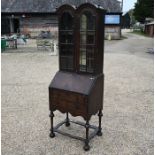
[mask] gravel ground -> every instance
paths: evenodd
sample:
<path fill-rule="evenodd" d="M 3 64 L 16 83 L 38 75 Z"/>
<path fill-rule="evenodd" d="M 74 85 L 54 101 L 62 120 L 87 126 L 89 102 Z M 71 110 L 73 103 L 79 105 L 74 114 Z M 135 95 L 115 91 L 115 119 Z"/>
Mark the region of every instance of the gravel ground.
<path fill-rule="evenodd" d="M 58 134 L 57 133 L 55 139 L 50 139 L 49 136 L 50 123 L 48 105 L 48 85 L 58 69 L 58 56 L 50 56 L 50 53 L 46 51 L 38 52 L 35 47 L 21 47 L 17 50 L 9 50 L 2 54 L 2 106 L 2 155 L 153 155 L 153 133 L 154 135 L 153 128 L 153 82 L 154 78 L 153 67 L 154 62 L 153 55 L 146 53 L 148 48 L 153 47 L 153 39 L 128 33 L 124 33 L 123 35 L 129 38 L 118 41 L 105 41 L 105 60 L 104 64 L 105 82 L 104 115 L 102 120 L 103 136 L 101 137 L 95 137 L 90 143 L 91 149 L 88 153 L 83 151 L 83 142 L 71 139 Z M 67 130 L 66 127 L 61 127 L 72 134 L 84 136 L 85 130 L 77 125 L 71 125 Z M 65 118 L 66 116 L 56 111 L 54 122 L 56 124 Z M 93 116 L 90 124 L 98 124 L 98 116 Z M 83 121 L 82 117 L 70 117 L 74 120 L 78 120 Z"/>

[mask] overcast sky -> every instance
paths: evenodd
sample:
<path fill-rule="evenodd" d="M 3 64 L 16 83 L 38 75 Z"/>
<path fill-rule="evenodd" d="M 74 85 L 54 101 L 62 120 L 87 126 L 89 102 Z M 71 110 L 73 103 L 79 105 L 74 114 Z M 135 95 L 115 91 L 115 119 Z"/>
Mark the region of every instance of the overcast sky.
<path fill-rule="evenodd" d="M 134 8 L 134 6 L 137 1 L 138 0 L 124 0 L 123 11 L 124 12 L 128 11 L 133 8 Z M 121 1 L 122 3 L 122 0 L 118 0 Z"/>

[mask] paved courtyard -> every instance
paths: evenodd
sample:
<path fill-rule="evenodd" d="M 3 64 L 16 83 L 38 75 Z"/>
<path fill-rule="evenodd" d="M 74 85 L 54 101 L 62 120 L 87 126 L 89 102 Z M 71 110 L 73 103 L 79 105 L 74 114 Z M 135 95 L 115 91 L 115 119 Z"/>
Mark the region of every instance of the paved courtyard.
<path fill-rule="evenodd" d="M 2 54 L 2 96 L 1 94 L 2 102 L 2 155 L 153 155 L 153 140 L 153 121 L 154 123 L 153 114 L 153 93 L 154 77 L 153 66 L 154 62 L 152 54 L 147 53 L 147 48 L 153 48 L 153 39 L 128 33 L 122 33 L 127 39 L 116 41 L 105 41 L 105 60 L 104 64 L 105 82 L 105 87 L 103 117 L 102 121 L 103 135 L 102 137 L 96 137 L 90 142 L 91 150 L 88 152 L 84 152 L 83 147 L 83 142 L 79 141 L 57 134 L 53 140 L 49 138 L 50 121 L 49 117 L 48 96 L 48 85 L 58 69 L 58 56 L 50 56 L 50 52 L 44 51 L 39 51 L 34 47 L 21 47 L 17 50 L 9 50 L 3 53 Z M 86 130 L 76 125 L 71 125 L 67 130 L 66 127 L 62 127 L 64 130 L 76 135 L 84 136 Z M 54 122 L 56 124 L 65 118 L 65 116 L 56 110 Z M 94 124 L 98 125 L 98 116 L 93 116 L 90 124 Z M 72 118 L 70 119 L 83 121 L 82 117 Z"/>

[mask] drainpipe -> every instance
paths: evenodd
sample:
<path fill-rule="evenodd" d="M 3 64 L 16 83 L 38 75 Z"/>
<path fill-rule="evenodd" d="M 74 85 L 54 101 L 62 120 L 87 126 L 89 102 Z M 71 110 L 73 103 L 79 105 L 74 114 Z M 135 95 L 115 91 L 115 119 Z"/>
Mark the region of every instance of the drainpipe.
<path fill-rule="evenodd" d="M 14 31 L 14 27 L 13 23 L 14 15 L 11 15 L 10 22 L 10 33 L 13 33 Z"/>
<path fill-rule="evenodd" d="M 121 10 L 123 13 L 123 4 L 124 0 L 122 0 L 121 6 Z"/>

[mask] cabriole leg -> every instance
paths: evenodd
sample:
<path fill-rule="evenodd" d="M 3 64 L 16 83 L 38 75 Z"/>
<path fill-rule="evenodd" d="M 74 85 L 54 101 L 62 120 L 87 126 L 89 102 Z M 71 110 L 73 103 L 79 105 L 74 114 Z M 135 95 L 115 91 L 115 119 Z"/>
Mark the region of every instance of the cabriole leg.
<path fill-rule="evenodd" d="M 84 150 L 87 151 L 90 149 L 89 142 L 89 121 L 86 121 L 86 126 L 85 124 L 86 132 L 86 138 L 85 143 Z"/>
<path fill-rule="evenodd" d="M 102 110 L 99 110 L 99 115 L 98 113 L 99 119 L 99 125 L 97 134 L 98 136 L 102 136 L 102 132 L 101 123 L 101 119 L 103 115 L 102 112 Z"/>
<path fill-rule="evenodd" d="M 50 137 L 53 138 L 55 137 L 55 135 L 53 127 L 53 122 L 54 114 L 52 110 L 49 116 L 51 121 L 51 131 L 50 129 L 51 133 L 50 131 Z"/>
<path fill-rule="evenodd" d="M 66 114 L 66 123 L 65 123 L 67 127 L 70 126 L 70 120 L 69 122 L 68 111 Z"/>

